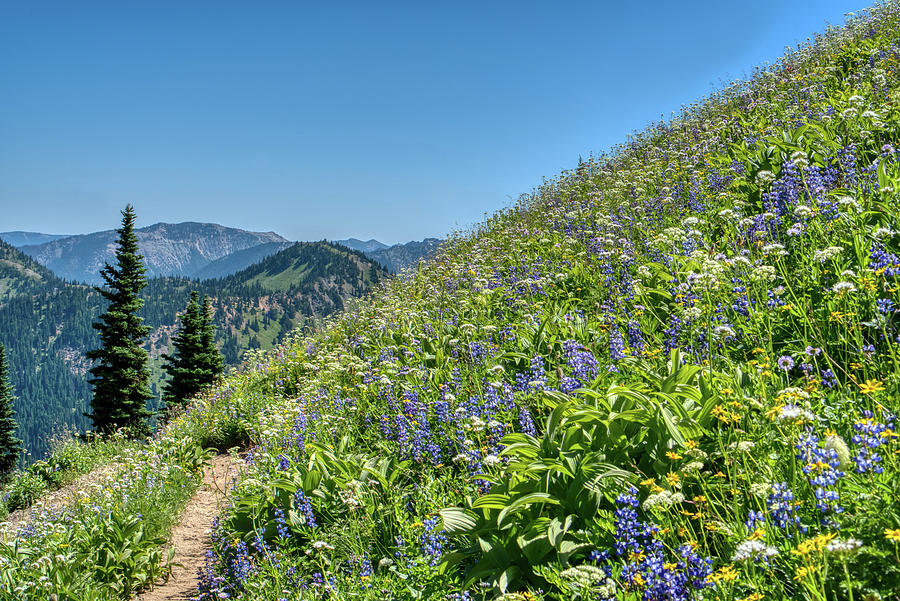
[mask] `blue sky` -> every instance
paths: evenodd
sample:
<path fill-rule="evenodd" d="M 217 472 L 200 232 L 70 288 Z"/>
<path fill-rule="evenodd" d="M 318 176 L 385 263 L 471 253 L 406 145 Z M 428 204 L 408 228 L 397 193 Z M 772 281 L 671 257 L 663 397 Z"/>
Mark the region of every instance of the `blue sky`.
<path fill-rule="evenodd" d="M 784 53 L 783 49 L 844 20 L 844 13 L 867 5 L 850 1 L 658 2 L 235 2 L 6 2 L 0 7 L 0 230 L 82 233 L 117 227 L 123 205 L 134 203 L 142 226 L 157 222 L 206 221 L 253 230 L 274 231 L 295 240 L 373 237 L 391 243 L 442 235 L 475 223 L 591 152 L 600 153 L 635 131 Z"/>

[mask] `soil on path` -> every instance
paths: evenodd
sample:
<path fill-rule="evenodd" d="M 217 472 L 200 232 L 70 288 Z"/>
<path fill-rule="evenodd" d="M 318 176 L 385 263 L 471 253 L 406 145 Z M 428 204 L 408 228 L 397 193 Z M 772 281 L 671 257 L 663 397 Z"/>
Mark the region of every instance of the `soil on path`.
<path fill-rule="evenodd" d="M 243 462 L 228 455 L 217 455 L 204 469 L 203 482 L 193 497 L 188 503 L 179 521 L 172 531 L 167 548 L 172 547 L 175 551 L 173 563 L 182 565 L 174 567 L 170 578 L 165 582 L 158 583 L 156 587 L 135 597 L 133 601 L 187 600 L 197 595 L 197 571 L 205 562 L 205 553 L 210 545 L 209 535 L 212 522 L 222 509 L 227 492 L 233 482 L 239 475 L 239 467 Z"/>

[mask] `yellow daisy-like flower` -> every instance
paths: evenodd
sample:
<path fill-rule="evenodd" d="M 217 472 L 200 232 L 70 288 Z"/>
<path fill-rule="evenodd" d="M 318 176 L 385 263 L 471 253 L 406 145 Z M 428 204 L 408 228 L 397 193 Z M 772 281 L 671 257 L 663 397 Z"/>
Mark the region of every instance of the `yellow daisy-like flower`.
<path fill-rule="evenodd" d="M 866 380 L 863 384 L 859 384 L 860 390 L 863 394 L 870 394 L 878 392 L 885 390 L 885 388 L 881 382 L 876 380 Z"/>
<path fill-rule="evenodd" d="M 738 577 L 738 573 L 733 566 L 729 565 L 721 568 L 707 577 L 708 581 L 713 583 L 724 582 L 732 582 Z"/>
<path fill-rule="evenodd" d="M 895 543 L 900 542 L 900 529 L 885 529 L 884 534 L 887 539 Z"/>
<path fill-rule="evenodd" d="M 676 452 L 670 451 L 666 453 L 667 458 L 671 459 L 672 460 L 677 460 L 682 459 L 682 456 Z"/>

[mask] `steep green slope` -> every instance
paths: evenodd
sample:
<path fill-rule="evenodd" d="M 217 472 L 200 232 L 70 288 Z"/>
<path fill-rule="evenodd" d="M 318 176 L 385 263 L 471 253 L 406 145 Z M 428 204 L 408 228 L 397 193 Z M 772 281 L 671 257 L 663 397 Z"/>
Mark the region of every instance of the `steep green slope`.
<path fill-rule="evenodd" d="M 460 239 L 450 241 L 428 265 L 403 280 L 391 280 L 368 303 L 329 322 L 321 334 L 302 337 L 259 357 L 179 420 L 172 433 L 223 447 L 246 439 L 253 447 L 252 466 L 214 534 L 215 556 L 201 578 L 201 598 L 278 599 L 285 590 L 304 590 L 307 598 L 502 599 L 885 599 L 900 590 L 897 544 L 900 539 L 900 439 L 894 431 L 900 395 L 899 275 L 900 105 L 900 4 L 889 3 L 853 19 L 743 84 L 730 87 L 671 122 L 655 125 L 613 152 L 564 173 Z"/>
<path fill-rule="evenodd" d="M 0 303 L 20 294 L 25 294 L 39 287 L 56 286 L 62 283 L 50 271 L 14 247 L 0 239 Z"/>

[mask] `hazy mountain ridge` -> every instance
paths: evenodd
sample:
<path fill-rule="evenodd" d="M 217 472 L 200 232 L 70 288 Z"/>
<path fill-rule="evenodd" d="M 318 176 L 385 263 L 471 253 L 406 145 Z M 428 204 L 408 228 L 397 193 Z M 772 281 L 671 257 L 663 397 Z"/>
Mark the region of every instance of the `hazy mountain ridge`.
<path fill-rule="evenodd" d="M 442 244 L 442 240 L 435 238 L 426 238 L 421 241 L 411 241 L 390 246 L 373 239 L 363 241 L 353 238 L 342 240 L 336 240 L 334 243 L 359 251 L 380 264 L 392 273 L 398 273 L 407 268 L 417 265 L 420 259 L 427 258 Z"/>
<path fill-rule="evenodd" d="M 349 239 L 335 240 L 334 243 L 365 253 L 367 253 L 388 248 L 390 246 L 375 239 L 371 239 L 364 241 L 354 238 L 347 238 Z"/>
<path fill-rule="evenodd" d="M 236 273 L 277 253 L 291 246 L 291 242 L 274 242 L 262 244 L 234 252 L 212 262 L 194 273 L 192 277 L 200 280 L 221 278 Z"/>
<path fill-rule="evenodd" d="M 70 237 L 72 234 L 49 234 L 36 232 L 18 231 L 0 232 L 0 239 L 17 248 L 28 245 L 38 245 L 62 238 Z"/>
<path fill-rule="evenodd" d="M 159 223 L 135 230 L 149 277 L 162 276 L 185 276 L 192 277 L 213 262 L 234 253 L 264 244 L 287 243 L 286 239 L 273 232 L 252 232 L 210 223 L 185 222 L 176 224 Z M 105 263 L 112 262 L 117 234 L 114 229 L 100 232 L 71 236 L 36 245 L 23 246 L 21 250 L 64 279 L 99 284 L 102 280 L 99 273 Z"/>
<path fill-rule="evenodd" d="M 427 238 L 421 241 L 413 241 L 403 244 L 398 244 L 382 249 L 366 253 L 369 257 L 378 262 L 392 273 L 398 273 L 407 268 L 414 267 L 418 264 L 419 260 L 426 258 L 439 248 L 443 241 L 436 238 Z"/>

